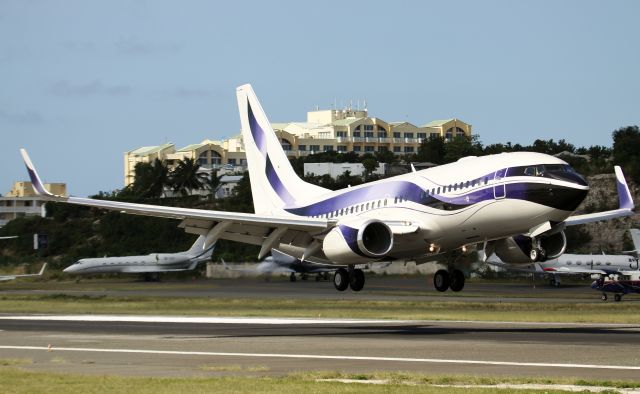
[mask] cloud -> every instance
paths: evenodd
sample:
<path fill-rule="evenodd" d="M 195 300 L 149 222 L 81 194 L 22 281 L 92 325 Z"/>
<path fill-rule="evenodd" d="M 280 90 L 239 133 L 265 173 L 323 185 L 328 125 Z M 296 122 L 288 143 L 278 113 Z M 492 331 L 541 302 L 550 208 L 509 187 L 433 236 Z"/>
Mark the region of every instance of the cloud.
<path fill-rule="evenodd" d="M 100 81 L 96 80 L 86 83 L 73 84 L 64 80 L 56 82 L 49 88 L 49 92 L 54 95 L 64 97 L 80 97 L 103 96 L 125 96 L 130 94 L 131 90 L 130 86 L 123 85 L 105 86 Z"/>
<path fill-rule="evenodd" d="M 150 55 L 168 53 L 175 53 L 181 51 L 185 47 L 181 44 L 175 43 L 160 43 L 144 42 L 132 37 L 120 39 L 116 44 L 116 49 L 119 54 L 126 55 Z"/>
<path fill-rule="evenodd" d="M 6 110 L 0 109 L 0 121 L 7 123 L 18 125 L 27 125 L 40 124 L 44 122 L 43 116 L 39 113 L 32 110 L 26 110 L 20 113 L 12 113 Z"/>

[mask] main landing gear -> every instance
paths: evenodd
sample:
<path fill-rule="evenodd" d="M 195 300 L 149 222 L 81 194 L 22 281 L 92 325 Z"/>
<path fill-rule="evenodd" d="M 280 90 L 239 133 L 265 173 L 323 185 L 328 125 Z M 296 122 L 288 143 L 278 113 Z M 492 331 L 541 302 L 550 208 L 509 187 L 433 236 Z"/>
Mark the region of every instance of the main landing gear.
<path fill-rule="evenodd" d="M 363 289 L 365 281 L 365 277 L 364 272 L 360 269 L 355 269 L 349 266 L 349 270 L 342 268 L 337 269 L 334 274 L 334 287 L 339 291 L 343 291 L 350 287 L 354 291 L 359 291 Z"/>
<path fill-rule="evenodd" d="M 438 270 L 434 276 L 434 285 L 437 291 L 443 292 L 450 288 L 452 291 L 457 292 L 461 291 L 464 287 L 465 283 L 465 278 L 463 272 L 457 269 L 449 271 L 442 269 Z"/>
<path fill-rule="evenodd" d="M 616 302 L 620 302 L 622 299 L 623 294 L 614 294 L 614 301 Z M 606 293 L 603 293 L 601 297 L 602 301 L 607 301 L 608 297 Z"/>

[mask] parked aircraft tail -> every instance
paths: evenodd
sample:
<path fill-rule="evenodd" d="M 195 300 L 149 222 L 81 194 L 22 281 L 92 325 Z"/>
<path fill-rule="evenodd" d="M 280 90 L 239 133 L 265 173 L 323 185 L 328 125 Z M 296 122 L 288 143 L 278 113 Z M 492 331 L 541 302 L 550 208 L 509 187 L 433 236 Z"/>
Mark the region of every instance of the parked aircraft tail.
<path fill-rule="evenodd" d="M 247 84 L 237 88 L 237 97 L 242 129 L 242 134 L 248 163 L 255 214 L 288 214 L 283 210 L 283 206 L 291 206 L 300 201 L 319 196 L 328 192 L 328 190 L 308 183 L 299 178 L 291 166 L 279 139 L 273 130 L 251 86 Z"/>
<path fill-rule="evenodd" d="M 206 259 L 210 258 L 215 248 L 215 244 L 204 250 L 206 236 L 200 235 L 196 240 L 189 250 L 185 252 L 188 255 L 193 257 L 191 258 Z"/>
<path fill-rule="evenodd" d="M 635 251 L 636 255 L 636 256 L 640 256 L 640 230 L 638 229 L 630 229 L 629 232 L 631 236 Z"/>

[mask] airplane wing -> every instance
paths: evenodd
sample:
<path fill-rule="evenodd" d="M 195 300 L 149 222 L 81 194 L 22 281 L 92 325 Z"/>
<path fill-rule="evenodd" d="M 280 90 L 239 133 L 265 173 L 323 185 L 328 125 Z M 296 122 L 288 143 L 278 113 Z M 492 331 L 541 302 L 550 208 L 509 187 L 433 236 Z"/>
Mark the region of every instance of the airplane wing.
<path fill-rule="evenodd" d="M 335 220 L 269 215 L 263 215 L 173 207 L 169 207 L 152 205 L 73 197 L 66 197 L 53 194 L 46 190 L 26 151 L 22 148 L 20 151 L 26 166 L 30 179 L 37 194 L 49 200 L 117 211 L 130 214 L 178 219 L 182 220 L 180 227 L 184 228 L 186 232 L 206 236 L 203 249 L 207 249 L 219 239 L 224 239 L 262 246 L 259 258 L 270 251 L 271 247 L 284 238 L 291 243 L 297 238 L 309 237 L 309 233 L 314 234 L 322 234 L 336 224 Z"/>
<path fill-rule="evenodd" d="M 4 237 L 0 237 L 0 240 L 5 239 L 14 239 L 19 237 L 17 236 L 2 236 Z"/>
<path fill-rule="evenodd" d="M 635 206 L 630 192 L 621 169 L 618 165 L 614 167 L 616 178 L 617 189 L 619 198 L 619 208 L 615 210 L 606 211 L 588 214 L 571 216 L 564 221 L 565 226 L 569 226 L 583 224 L 593 222 L 613 219 L 617 218 L 630 216 L 634 214 L 633 210 Z"/>
<path fill-rule="evenodd" d="M 33 277 L 42 276 L 47 266 L 47 263 L 44 263 L 39 272 L 40 273 L 34 274 L 28 274 L 12 275 L 8 275 L 0 276 L 0 281 L 7 281 L 12 280 L 18 278 L 29 277 Z"/>

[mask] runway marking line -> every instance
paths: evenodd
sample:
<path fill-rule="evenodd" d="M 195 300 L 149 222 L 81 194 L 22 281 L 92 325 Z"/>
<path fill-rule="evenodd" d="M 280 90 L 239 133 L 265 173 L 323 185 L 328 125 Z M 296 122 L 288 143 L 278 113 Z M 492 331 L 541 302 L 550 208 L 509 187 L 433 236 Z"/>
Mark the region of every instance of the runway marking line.
<path fill-rule="evenodd" d="M 507 366 L 532 367 L 544 367 L 590 369 L 640 370 L 640 366 L 608 365 L 586 364 L 556 363 L 516 362 L 502 361 L 468 360 L 422 358 L 384 357 L 362 356 L 319 355 L 315 354 L 290 354 L 268 353 L 246 353 L 224 352 L 182 351 L 139 349 L 82 348 L 68 347 L 52 347 L 52 349 L 42 346 L 12 346 L 0 345 L 0 349 L 15 350 L 34 350 L 80 352 L 115 353 L 142 354 L 168 355 L 209 356 L 228 357 L 273 358 L 309 359 L 332 360 L 363 361 L 403 362 L 412 363 L 438 363 Z"/>
<path fill-rule="evenodd" d="M 99 322 L 123 322 L 146 323 L 183 323 L 206 324 L 264 324 L 268 325 L 315 324 L 431 324 L 436 323 L 445 324 L 449 323 L 470 324 L 494 324 L 509 325 L 554 326 L 607 327 L 618 328 L 639 328 L 639 324 L 609 323 L 533 322 L 501 321 L 459 320 L 419 320 L 347 319 L 315 318 L 294 318 L 240 317 L 209 317 L 187 316 L 155 316 L 133 315 L 0 315 L 0 320 L 60 321 Z"/>

